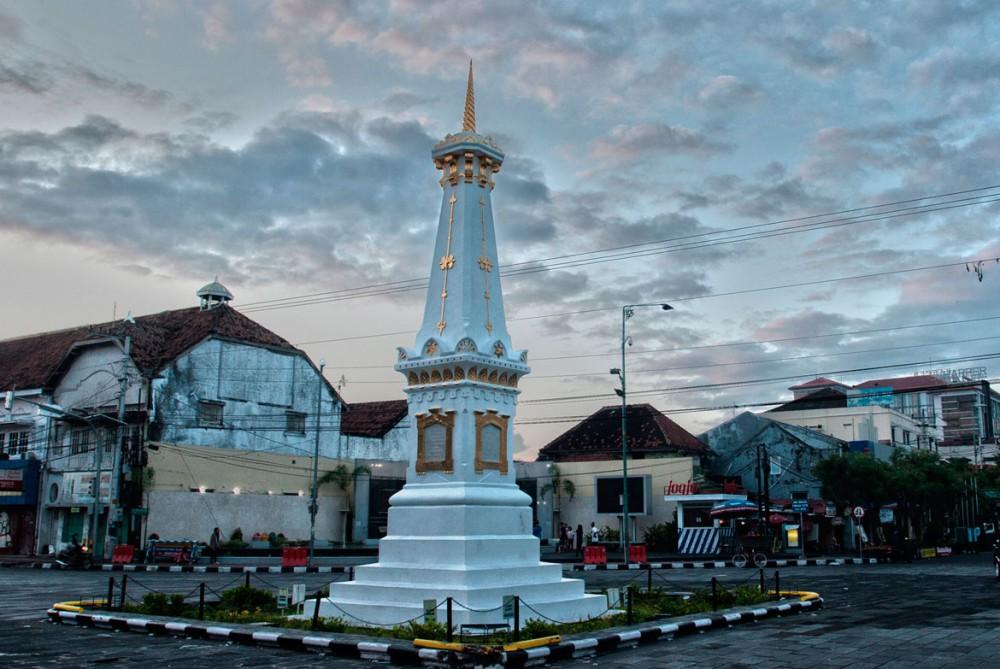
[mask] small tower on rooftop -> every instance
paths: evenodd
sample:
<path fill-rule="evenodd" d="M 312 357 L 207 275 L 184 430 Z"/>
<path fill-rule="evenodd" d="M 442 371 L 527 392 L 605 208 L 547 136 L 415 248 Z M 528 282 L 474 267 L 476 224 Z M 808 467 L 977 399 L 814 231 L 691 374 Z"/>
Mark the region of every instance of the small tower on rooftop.
<path fill-rule="evenodd" d="M 212 283 L 207 284 L 198 290 L 196 294 L 200 300 L 200 310 L 206 311 L 227 303 L 233 299 L 233 295 L 225 286 L 221 284 L 216 276 Z"/>

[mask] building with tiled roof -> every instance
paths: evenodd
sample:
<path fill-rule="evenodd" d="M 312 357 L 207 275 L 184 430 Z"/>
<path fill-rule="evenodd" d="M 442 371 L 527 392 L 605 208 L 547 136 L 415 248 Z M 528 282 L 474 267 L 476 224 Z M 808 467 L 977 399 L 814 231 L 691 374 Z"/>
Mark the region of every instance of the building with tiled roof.
<path fill-rule="evenodd" d="M 383 437 L 391 430 L 397 427 L 401 421 L 407 417 L 408 407 L 405 399 L 395 400 L 351 403 L 344 408 L 341 423 L 341 433 L 345 435 L 362 437 L 379 438 Z"/>
<path fill-rule="evenodd" d="M 620 459 L 622 451 L 621 434 L 621 406 L 608 406 L 602 408 L 547 444 L 540 450 L 538 459 L 557 462 L 606 460 Z M 633 459 L 673 456 L 699 456 L 706 452 L 706 446 L 694 436 L 648 404 L 628 405 L 626 419 L 628 454 Z"/>
<path fill-rule="evenodd" d="M 95 487 L 104 505 L 116 498 L 121 517 L 110 533 L 136 545 L 142 535 L 143 516 L 131 517 L 131 510 L 143 507 L 150 494 L 140 484 L 149 442 L 205 447 L 237 472 L 246 464 L 247 452 L 263 452 L 300 456 L 318 451 L 328 459 L 341 456 L 340 415 L 343 401 L 306 354 L 283 338 L 229 306 L 232 294 L 216 281 L 198 292 L 201 305 L 0 341 L 0 388 L 9 407 L 0 412 L 0 455 L 21 460 L 44 459 L 43 512 L 37 520 L 38 544 L 61 548 L 74 534 L 85 541 L 95 533 L 90 511 Z M 187 464 L 185 493 L 205 487 L 197 459 Z M 100 549 L 109 524 L 103 519 L 96 533 Z M 36 522 L 18 516 L 18 531 Z M 161 506 L 162 513 L 181 513 L 181 509 Z M 236 480 L 232 493 L 242 488 Z"/>
<path fill-rule="evenodd" d="M 793 394 L 793 398 L 797 399 L 818 391 L 827 389 L 845 391 L 850 387 L 837 381 L 821 376 L 806 382 L 789 387 Z"/>

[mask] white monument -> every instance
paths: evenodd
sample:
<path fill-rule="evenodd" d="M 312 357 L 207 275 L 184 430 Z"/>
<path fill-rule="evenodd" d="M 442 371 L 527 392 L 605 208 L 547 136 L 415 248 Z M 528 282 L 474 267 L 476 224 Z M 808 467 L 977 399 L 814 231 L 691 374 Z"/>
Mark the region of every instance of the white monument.
<path fill-rule="evenodd" d="M 354 581 L 330 584 L 330 598 L 321 602 L 321 616 L 359 619 L 388 626 L 422 614 L 425 600 L 454 598 L 453 624 L 501 622 L 503 596 L 519 595 L 522 620 L 540 617 L 530 609 L 559 621 L 579 621 L 600 615 L 607 609 L 605 596 L 584 594 L 584 581 L 563 578 L 561 565 L 540 562 L 539 541 L 532 533 L 531 498 L 516 486 L 512 450 L 512 428 L 520 379 L 529 372 L 526 351 L 514 350 L 506 327 L 490 196 L 504 156 L 492 138 L 476 133 L 472 71 L 470 66 L 462 132 L 446 136 L 432 151 L 433 162 L 442 172 L 443 197 L 423 321 L 413 349 L 399 348 L 396 369 L 406 377 L 409 415 L 415 438 L 404 488 L 391 497 L 387 536 L 380 541 L 378 563 L 357 567 Z M 445 620 L 444 606 L 437 609 L 438 620 Z"/>

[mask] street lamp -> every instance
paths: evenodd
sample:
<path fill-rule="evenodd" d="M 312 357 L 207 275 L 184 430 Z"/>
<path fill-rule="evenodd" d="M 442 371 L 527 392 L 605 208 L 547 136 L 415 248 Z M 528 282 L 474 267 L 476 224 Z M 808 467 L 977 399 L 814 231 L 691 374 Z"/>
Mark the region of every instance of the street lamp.
<path fill-rule="evenodd" d="M 623 513 L 622 530 L 622 538 L 625 562 L 630 564 L 629 506 L 628 500 L 627 443 L 627 401 L 626 378 L 626 346 L 631 344 L 631 339 L 627 336 L 626 329 L 627 320 L 633 316 L 636 308 L 658 307 L 665 312 L 674 309 L 671 305 L 662 303 L 625 304 L 622 308 L 621 341 L 621 367 L 609 370 L 610 374 L 618 376 L 622 386 L 614 391 L 622 398 L 621 425 L 622 459 L 622 509 Z"/>
<path fill-rule="evenodd" d="M 319 365 L 318 376 L 316 412 L 316 426 L 315 445 L 312 472 L 311 498 L 309 506 L 310 520 L 310 535 L 308 557 L 308 565 L 313 566 L 315 547 L 315 527 L 318 508 L 318 460 L 320 451 L 321 417 L 323 382 L 323 373 L 325 366 L 325 361 L 321 359 Z"/>

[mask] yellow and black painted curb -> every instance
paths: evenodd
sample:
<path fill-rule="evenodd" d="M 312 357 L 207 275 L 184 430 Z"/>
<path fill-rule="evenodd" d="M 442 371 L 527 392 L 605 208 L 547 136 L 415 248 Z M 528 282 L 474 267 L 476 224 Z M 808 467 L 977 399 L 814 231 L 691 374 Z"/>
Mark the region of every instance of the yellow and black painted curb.
<path fill-rule="evenodd" d="M 598 636 L 563 640 L 556 636 L 499 647 L 484 647 L 436 642 L 412 642 L 371 640 L 359 641 L 346 635 L 326 634 L 301 635 L 277 628 L 248 630 L 228 627 L 223 624 L 186 620 L 151 619 L 120 614 L 88 611 L 86 607 L 95 602 L 64 602 L 52 606 L 47 613 L 52 622 L 73 623 L 82 626 L 225 641 L 254 645 L 275 646 L 291 650 L 325 652 L 341 657 L 380 660 L 402 665 L 424 664 L 428 665 L 522 667 L 530 663 L 548 662 L 593 655 L 755 621 L 815 610 L 822 608 L 823 600 L 818 593 L 782 591 L 781 596 L 791 595 L 797 599 L 776 601 L 751 609 L 729 612 L 717 612 L 689 620 L 659 624 L 644 624 Z"/>

